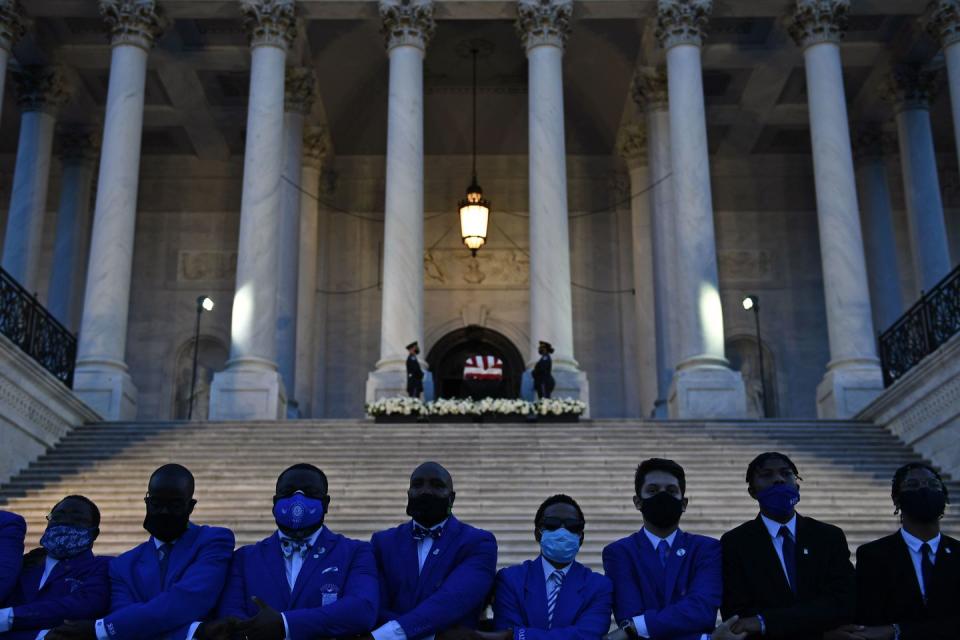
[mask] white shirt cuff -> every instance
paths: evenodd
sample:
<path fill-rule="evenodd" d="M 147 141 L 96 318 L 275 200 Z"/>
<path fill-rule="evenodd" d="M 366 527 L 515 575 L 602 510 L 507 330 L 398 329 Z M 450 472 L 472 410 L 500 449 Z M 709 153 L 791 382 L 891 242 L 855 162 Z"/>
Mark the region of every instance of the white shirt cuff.
<path fill-rule="evenodd" d="M 645 620 L 644 614 L 642 615 L 633 617 L 633 622 L 639 636 L 645 638 L 649 638 L 649 634 Z"/>
<path fill-rule="evenodd" d="M 35 639 L 36 640 L 43 640 L 50 630 L 46 629 L 39 632 Z"/>
<path fill-rule="evenodd" d="M 98 640 L 109 640 L 109 636 L 105 628 L 104 619 L 98 619 L 95 624 L 95 630 Z"/>
<path fill-rule="evenodd" d="M 710 634 L 704 633 L 701 636 L 701 640 L 710 640 L 711 638 Z"/>
<path fill-rule="evenodd" d="M 284 613 L 280 613 L 281 617 L 283 621 L 285 633 L 285 640 L 290 640 L 290 634 L 288 625 L 286 617 Z"/>
<path fill-rule="evenodd" d="M 401 625 L 396 620 L 392 620 L 371 632 L 372 637 L 376 640 L 406 640 L 406 635 Z M 432 636 L 425 640 L 434 640 Z"/>
<path fill-rule="evenodd" d="M 188 630 L 186 637 L 186 640 L 194 640 L 194 638 L 196 631 L 202 623 L 201 621 L 197 621 L 192 623 Z"/>
<path fill-rule="evenodd" d="M 11 606 L 10 608 L 0 609 L 0 633 L 7 632 L 12 627 L 13 621 L 13 610 Z"/>

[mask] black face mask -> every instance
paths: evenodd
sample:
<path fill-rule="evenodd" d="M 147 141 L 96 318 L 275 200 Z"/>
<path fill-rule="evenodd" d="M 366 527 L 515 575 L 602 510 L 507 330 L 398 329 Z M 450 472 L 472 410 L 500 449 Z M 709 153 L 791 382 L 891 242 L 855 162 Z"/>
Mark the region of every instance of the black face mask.
<path fill-rule="evenodd" d="M 946 500 L 944 492 L 925 488 L 901 492 L 899 499 L 899 505 L 903 514 L 920 523 L 932 523 L 939 519 L 945 511 Z"/>
<path fill-rule="evenodd" d="M 650 498 L 644 498 L 641 505 L 641 511 L 645 521 L 655 526 L 663 528 L 674 526 L 679 522 L 683 509 L 683 504 L 681 500 L 672 496 L 666 492 L 660 492 Z"/>
<path fill-rule="evenodd" d="M 163 542 L 171 542 L 177 540 L 187 529 L 190 513 L 179 513 L 175 514 L 167 513 L 152 513 L 148 512 L 144 520 L 143 528 L 157 539 Z"/>
<path fill-rule="evenodd" d="M 408 502 L 406 513 L 418 523 L 425 527 L 430 528 L 438 524 L 448 517 L 450 510 L 450 501 L 448 497 L 439 496 L 428 494 L 423 494 L 413 497 L 408 497 Z"/>

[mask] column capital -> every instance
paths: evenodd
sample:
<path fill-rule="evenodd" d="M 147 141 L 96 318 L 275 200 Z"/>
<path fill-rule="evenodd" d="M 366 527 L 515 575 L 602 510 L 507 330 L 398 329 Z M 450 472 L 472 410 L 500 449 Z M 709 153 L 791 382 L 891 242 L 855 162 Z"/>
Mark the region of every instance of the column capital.
<path fill-rule="evenodd" d="M 706 27 L 713 10 L 713 0 L 658 0 L 657 25 L 655 35 L 663 48 L 668 49 L 674 46 L 684 44 L 701 46 L 706 35 Z"/>
<path fill-rule="evenodd" d="M 926 26 L 929 32 L 945 48 L 960 42 L 960 0 L 934 0 L 929 3 Z"/>
<path fill-rule="evenodd" d="M 385 39 L 386 48 L 389 51 L 398 46 L 412 46 L 425 50 L 434 33 L 436 25 L 433 13 L 435 4 L 430 0 L 379 0 L 379 12 L 382 23 L 381 32 Z"/>
<path fill-rule="evenodd" d="M 940 88 L 937 73 L 933 70 L 915 65 L 903 64 L 894 66 L 891 72 L 889 80 L 883 88 L 883 99 L 893 105 L 895 112 L 914 109 L 929 109 L 931 103 Z"/>
<path fill-rule="evenodd" d="M 24 34 L 26 30 L 26 20 L 19 0 L 0 0 L 0 49 L 5 49 L 10 51 L 17 42 Z"/>
<path fill-rule="evenodd" d="M 303 138 L 303 165 L 317 169 L 321 169 L 325 158 L 330 148 L 328 131 L 326 127 L 318 126 L 306 127 Z"/>
<path fill-rule="evenodd" d="M 622 127 L 618 133 L 616 146 L 618 152 L 625 160 L 629 167 L 647 164 L 647 135 L 646 128 L 640 124 L 636 123 L 631 123 Z"/>
<path fill-rule="evenodd" d="M 668 105 L 668 83 L 666 70 L 662 68 L 642 67 L 637 70 L 633 78 L 631 89 L 634 102 L 644 110 L 653 111 L 666 109 Z"/>
<path fill-rule="evenodd" d="M 27 66 L 12 71 L 18 103 L 22 113 L 40 111 L 47 113 L 55 113 L 57 109 L 68 101 L 70 97 L 69 89 L 61 68 L 57 67 Z"/>
<path fill-rule="evenodd" d="M 850 0 L 796 0 L 796 7 L 788 28 L 790 34 L 798 45 L 803 48 L 820 43 L 839 43 L 845 34 L 847 28 L 849 17 Z"/>
<path fill-rule="evenodd" d="M 878 158 L 891 155 L 896 152 L 896 137 L 893 133 L 883 130 L 880 124 L 871 122 L 858 125 L 853 129 L 852 138 L 852 147 L 855 159 Z"/>
<path fill-rule="evenodd" d="M 240 10 L 243 17 L 244 25 L 250 38 L 252 48 L 263 46 L 273 46 L 286 50 L 295 41 L 297 29 L 294 0 L 241 0 Z"/>
<path fill-rule="evenodd" d="M 96 160 L 101 138 L 99 130 L 93 127 L 74 125 L 68 125 L 58 128 L 58 135 L 61 153 L 61 158 L 64 163 L 77 163 Z"/>
<path fill-rule="evenodd" d="M 148 50 L 153 46 L 162 33 L 166 23 L 156 0 L 99 0 L 99 12 L 107 26 L 109 33 L 111 46 L 126 45 L 136 46 Z"/>
<path fill-rule="evenodd" d="M 570 30 L 570 21 L 572 16 L 573 0 L 519 0 L 517 7 L 517 16 L 516 27 L 524 46 L 527 51 L 537 46 L 548 45 L 556 46 L 563 49 Z"/>
<path fill-rule="evenodd" d="M 287 67 L 285 82 L 285 111 L 308 115 L 312 109 L 316 93 L 316 76 L 312 68 L 302 67 Z"/>

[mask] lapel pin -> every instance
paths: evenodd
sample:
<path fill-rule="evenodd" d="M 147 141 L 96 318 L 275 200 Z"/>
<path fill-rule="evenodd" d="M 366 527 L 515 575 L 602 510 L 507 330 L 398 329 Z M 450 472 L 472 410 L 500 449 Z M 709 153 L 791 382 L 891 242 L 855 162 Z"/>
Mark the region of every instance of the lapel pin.
<path fill-rule="evenodd" d="M 945 553 L 950 554 L 952 553 L 952 551 L 950 547 L 945 547 Z"/>
<path fill-rule="evenodd" d="M 434 549 L 432 553 L 433 556 L 439 555 L 440 550 L 438 549 Z"/>
<path fill-rule="evenodd" d="M 313 556 L 314 559 L 316 559 L 320 557 L 318 553 L 317 555 L 316 552 Z"/>
<path fill-rule="evenodd" d="M 803 551 L 803 555 L 807 556 L 809 555 L 809 551 L 808 548 L 804 548 Z"/>
<path fill-rule="evenodd" d="M 678 557 L 682 557 L 685 556 L 686 551 L 682 548 L 681 548 L 677 550 L 676 554 Z"/>

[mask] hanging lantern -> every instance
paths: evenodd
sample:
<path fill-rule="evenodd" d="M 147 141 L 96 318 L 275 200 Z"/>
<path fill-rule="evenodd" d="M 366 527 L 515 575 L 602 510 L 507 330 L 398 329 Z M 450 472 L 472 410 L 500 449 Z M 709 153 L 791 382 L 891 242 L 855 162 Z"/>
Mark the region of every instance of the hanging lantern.
<path fill-rule="evenodd" d="M 483 197 L 482 189 L 478 183 L 476 175 L 476 113 L 477 91 L 477 61 L 478 49 L 474 48 L 471 52 L 473 57 L 473 114 L 472 121 L 473 143 L 472 181 L 466 192 L 466 197 L 459 202 L 459 208 L 461 235 L 464 243 L 471 251 L 474 257 L 477 251 L 486 243 L 490 209 L 490 202 Z"/>

